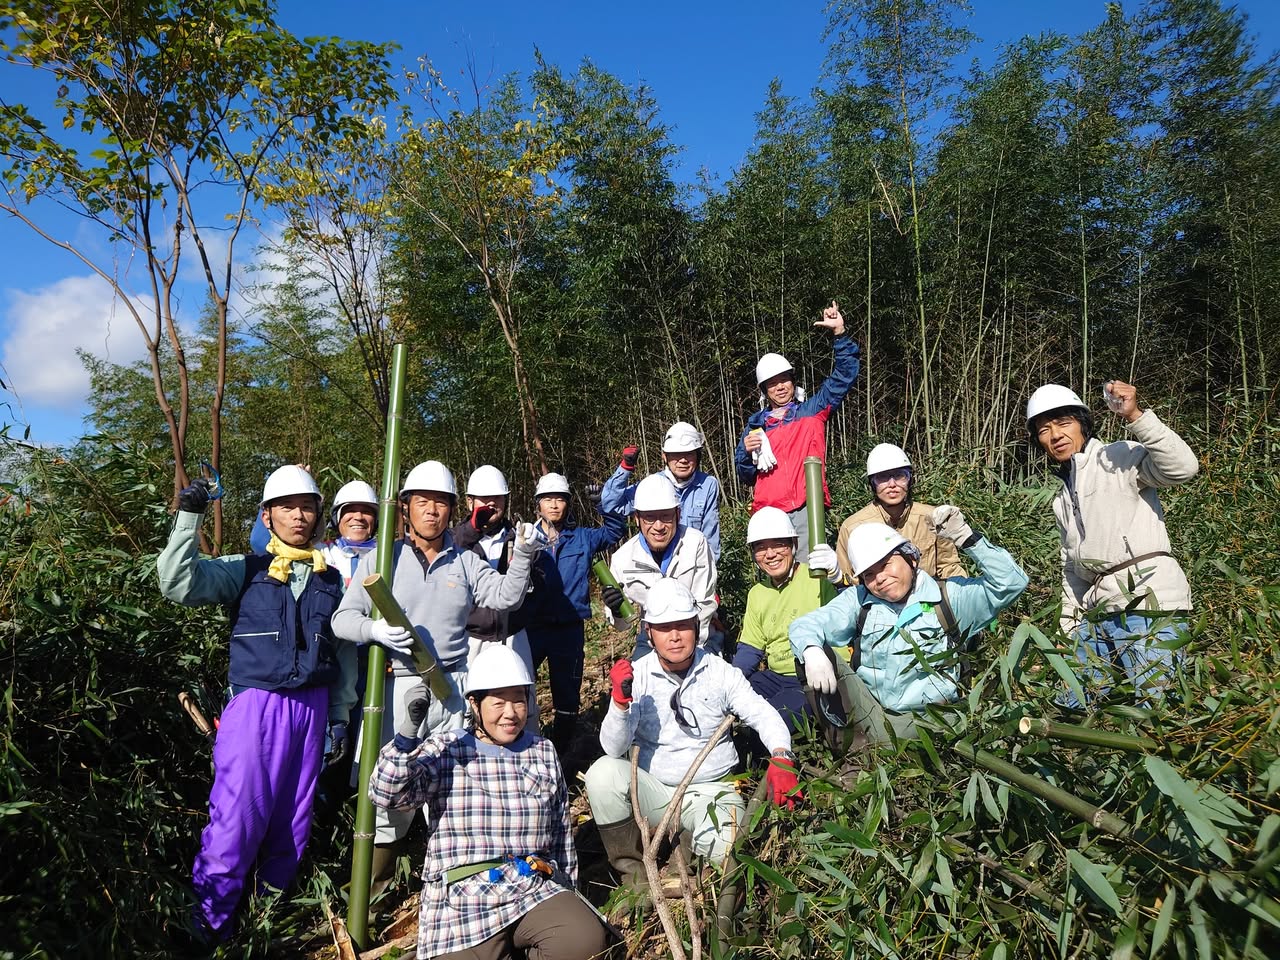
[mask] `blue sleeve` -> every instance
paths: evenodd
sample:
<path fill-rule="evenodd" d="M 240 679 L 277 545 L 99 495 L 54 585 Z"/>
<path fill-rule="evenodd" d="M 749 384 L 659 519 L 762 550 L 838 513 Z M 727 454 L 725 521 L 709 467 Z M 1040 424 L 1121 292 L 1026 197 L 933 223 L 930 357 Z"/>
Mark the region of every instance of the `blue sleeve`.
<path fill-rule="evenodd" d="M 1008 551 L 992 544 L 984 536 L 964 552 L 982 569 L 982 576 L 974 578 L 950 578 L 946 580 L 947 596 L 961 633 L 966 635 L 985 626 L 1001 611 L 1015 602 L 1029 583 L 1027 575 Z"/>
<path fill-rule="evenodd" d="M 261 517 L 261 511 L 258 511 L 257 517 L 249 538 L 251 552 L 256 553 L 264 553 L 270 540 L 270 533 L 265 526 Z"/>
<path fill-rule="evenodd" d="M 718 562 L 721 554 L 719 506 L 720 492 L 720 486 L 716 478 L 709 476 L 704 490 L 707 500 L 701 531 L 707 540 L 714 557 Z"/>
<path fill-rule="evenodd" d="M 634 471 L 628 471 L 619 466 L 602 487 L 598 511 L 607 518 L 611 514 L 630 515 L 634 509 L 635 487 L 629 484 Z"/>
<path fill-rule="evenodd" d="M 829 407 L 833 409 L 839 406 L 852 387 L 858 375 L 860 367 L 860 347 L 846 334 L 835 337 L 834 346 L 835 363 L 832 372 L 812 397 L 808 397 L 797 412 L 799 416 L 807 416 L 815 414 Z"/>
<path fill-rule="evenodd" d="M 749 420 L 748 425 L 740 438 L 735 451 L 735 464 L 739 480 L 744 484 L 750 486 L 755 484 L 757 471 L 751 455 L 746 449 L 744 443 L 746 436 L 753 428 Z"/>
<path fill-rule="evenodd" d="M 604 513 L 602 526 L 588 529 L 590 555 L 613 546 L 621 540 L 626 531 L 626 524 L 625 517 L 619 513 Z"/>
<path fill-rule="evenodd" d="M 805 649 L 811 646 L 850 646 L 855 639 L 862 587 L 846 590 L 826 605 L 802 616 L 793 621 L 789 629 L 789 638 L 793 653 L 798 658 L 803 659 Z"/>

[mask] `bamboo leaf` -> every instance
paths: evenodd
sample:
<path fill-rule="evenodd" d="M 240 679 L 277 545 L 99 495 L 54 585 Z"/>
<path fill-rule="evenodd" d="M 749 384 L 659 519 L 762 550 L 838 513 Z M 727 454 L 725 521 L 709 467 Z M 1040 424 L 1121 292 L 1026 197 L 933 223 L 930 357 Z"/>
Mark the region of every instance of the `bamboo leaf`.
<path fill-rule="evenodd" d="M 1079 851 L 1068 850 L 1067 857 L 1074 875 L 1082 881 L 1088 890 L 1099 903 L 1111 909 L 1116 916 L 1120 916 L 1122 912 L 1120 900 L 1115 890 L 1099 866 Z"/>
<path fill-rule="evenodd" d="M 739 861 L 753 869 L 759 876 L 780 889 L 788 893 L 799 893 L 798 888 L 786 877 L 773 868 L 744 853 L 740 853 L 738 857 Z"/>
<path fill-rule="evenodd" d="M 1166 890 L 1165 896 L 1151 934 L 1150 957 L 1154 960 L 1163 946 L 1168 935 L 1177 904 L 1178 892 L 1177 887 L 1169 886 Z"/>
<path fill-rule="evenodd" d="M 1171 765 L 1159 757 L 1147 756 L 1144 760 L 1144 767 L 1159 790 L 1171 799 L 1182 811 L 1200 839 L 1208 848 L 1228 864 L 1233 862 L 1232 853 L 1224 836 L 1211 822 L 1209 813 L 1201 803 L 1193 787 L 1176 772 Z"/>
<path fill-rule="evenodd" d="M 1206 920 L 1204 913 L 1197 902 L 1192 900 L 1189 905 L 1190 926 L 1200 960 L 1212 960 L 1213 953 Z"/>

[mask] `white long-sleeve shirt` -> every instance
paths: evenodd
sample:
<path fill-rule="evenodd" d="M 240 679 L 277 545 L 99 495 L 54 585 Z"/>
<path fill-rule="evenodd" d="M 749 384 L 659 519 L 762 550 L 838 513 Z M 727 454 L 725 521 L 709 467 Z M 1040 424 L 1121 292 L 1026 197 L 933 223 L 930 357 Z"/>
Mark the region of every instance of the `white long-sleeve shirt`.
<path fill-rule="evenodd" d="M 672 543 L 667 548 L 671 555 L 664 572 L 647 547 L 642 534 L 635 535 L 615 551 L 611 559 L 610 568 L 626 597 L 643 611 L 650 587 L 664 576 L 680 581 L 689 589 L 698 605 L 700 629 L 699 637 L 704 640 L 708 636 L 710 624 L 718 608 L 716 563 L 708 542 L 698 531 L 681 524 Z"/>
<path fill-rule="evenodd" d="M 600 741 L 606 755 L 623 757 L 634 743 L 640 747 L 639 766 L 668 786 L 679 785 L 695 758 L 727 714 L 732 713 L 755 730 L 768 751 L 791 748 L 791 738 L 786 724 L 777 710 L 753 690 L 741 672 L 717 656 L 698 647 L 693 662 L 683 676 L 663 670 L 655 650 L 634 663 L 633 701 L 625 711 L 612 701 L 600 728 Z M 731 738 L 726 736 L 712 750 L 692 781 L 703 782 L 719 779 L 735 767 L 738 757 Z M 678 688 L 683 716 L 692 729 L 687 731 L 677 722 L 671 701 Z"/>

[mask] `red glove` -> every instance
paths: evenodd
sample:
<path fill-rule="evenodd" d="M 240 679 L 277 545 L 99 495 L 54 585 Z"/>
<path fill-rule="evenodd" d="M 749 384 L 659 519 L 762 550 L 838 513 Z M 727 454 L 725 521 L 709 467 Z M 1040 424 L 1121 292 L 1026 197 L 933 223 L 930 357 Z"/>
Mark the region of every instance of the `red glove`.
<path fill-rule="evenodd" d="M 491 507 L 483 504 L 477 503 L 471 515 L 470 524 L 478 531 L 483 532 L 494 515 L 496 511 Z"/>
<path fill-rule="evenodd" d="M 639 447 L 634 445 L 628 445 L 622 452 L 620 463 L 620 467 L 626 471 L 630 471 L 634 470 L 637 464 L 639 452 Z"/>
<path fill-rule="evenodd" d="M 629 660 L 623 659 L 617 661 L 610 670 L 610 677 L 612 685 L 611 694 L 613 701 L 623 708 L 627 708 L 632 701 L 631 686 L 634 674 L 632 665 Z"/>
<path fill-rule="evenodd" d="M 798 790 L 798 777 L 792 760 L 775 755 L 770 760 L 766 775 L 770 796 L 775 805 L 784 805 L 790 810 L 794 810 L 796 800 L 804 800 L 803 794 Z"/>

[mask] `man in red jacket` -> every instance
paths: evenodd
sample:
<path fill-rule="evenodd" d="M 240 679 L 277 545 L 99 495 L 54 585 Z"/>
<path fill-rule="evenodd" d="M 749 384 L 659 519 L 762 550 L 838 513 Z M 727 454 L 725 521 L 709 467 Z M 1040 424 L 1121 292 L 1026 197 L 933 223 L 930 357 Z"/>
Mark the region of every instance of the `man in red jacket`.
<path fill-rule="evenodd" d="M 845 334 L 845 322 L 834 300 L 814 325 L 833 331 L 835 362 L 833 371 L 813 397 L 807 398 L 797 389 L 791 364 L 781 354 L 769 353 L 760 358 L 756 368 L 757 380 L 763 396 L 763 409 L 750 417 L 734 457 L 741 482 L 754 486 L 753 511 L 765 506 L 775 506 L 788 514 L 797 537 L 796 561 L 807 561 L 809 550 L 805 505 L 804 459 L 816 455 L 823 460 L 824 501 L 828 507 L 831 502 L 825 479 L 826 422 L 850 390 L 859 372 L 859 346 Z"/>

